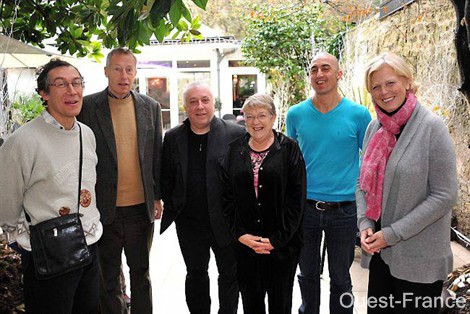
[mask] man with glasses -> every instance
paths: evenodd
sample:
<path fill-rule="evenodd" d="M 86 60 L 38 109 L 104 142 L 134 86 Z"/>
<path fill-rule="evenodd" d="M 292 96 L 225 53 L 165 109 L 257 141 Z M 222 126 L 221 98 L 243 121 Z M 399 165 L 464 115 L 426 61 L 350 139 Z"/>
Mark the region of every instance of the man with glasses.
<path fill-rule="evenodd" d="M 81 75 L 77 69 L 66 61 L 53 59 L 38 70 L 37 90 L 43 101 L 46 108 L 41 115 L 21 127 L 11 135 L 0 149 L 0 227 L 7 232 L 10 244 L 16 241 L 22 255 L 23 285 L 26 313 L 98 313 L 99 270 L 97 242 L 102 234 L 99 212 L 96 205 L 95 190 L 97 157 L 95 151 L 95 138 L 90 128 L 76 121 L 76 115 L 81 111 L 84 82 Z M 82 226 L 92 259 L 89 265 L 49 279 L 37 279 L 31 248 L 26 212 L 32 225 L 70 213 L 76 213 L 79 201 Z M 78 192 L 80 162 L 82 162 L 82 177 L 79 197 Z M 83 161 L 80 160 L 80 144 L 82 148 Z"/>
<path fill-rule="evenodd" d="M 130 269 L 131 303 L 132 312 L 141 314 L 152 313 L 152 294 L 149 270 L 149 257 L 154 228 L 154 219 L 159 219 L 162 211 L 160 187 L 160 174 L 162 139 L 161 105 L 150 97 L 131 91 L 136 75 L 136 59 L 132 52 L 123 48 L 115 48 L 108 54 L 104 73 L 108 79 L 108 87 L 101 92 L 85 97 L 83 109 L 78 119 L 91 127 L 96 136 L 98 161 L 96 190 L 98 207 L 104 227 L 103 236 L 99 243 L 102 280 L 100 295 L 102 313 L 127 313 L 127 308 L 121 291 L 120 278 L 121 257 L 123 249 Z"/>
<path fill-rule="evenodd" d="M 307 172 L 307 206 L 304 216 L 304 245 L 299 259 L 300 273 L 298 277 L 302 298 L 299 313 L 311 314 L 320 312 L 320 258 L 320 249 L 323 231 L 325 234 L 325 243 L 327 251 L 330 279 L 330 313 L 353 313 L 352 286 L 349 270 L 353 262 L 356 233 L 356 217 L 355 192 L 356 182 L 359 172 L 359 156 L 366 128 L 371 120 L 371 116 L 366 108 L 341 96 L 338 90 L 338 82 L 342 76 L 338 61 L 335 57 L 327 53 L 320 53 L 313 58 L 310 67 L 310 78 L 312 87 L 315 91 L 314 96 L 290 108 L 287 114 L 286 121 L 287 134 L 298 141 L 305 160 Z"/>
<path fill-rule="evenodd" d="M 225 121 L 214 116 L 215 104 L 213 95 L 208 85 L 198 82 L 187 85 L 183 94 L 183 102 L 188 118 L 180 125 L 166 132 L 163 146 L 162 177 L 161 184 L 165 210 L 163 215 L 160 232 L 162 233 L 175 221 L 178 239 L 187 270 L 185 287 L 186 301 L 191 314 L 209 314 L 211 306 L 208 270 L 211 248 L 214 253 L 219 273 L 219 313 L 229 314 L 238 312 L 238 286 L 236 278 L 236 261 L 233 241 L 227 224 L 222 213 L 222 186 L 219 174 L 220 167 L 219 163 L 226 152 L 231 141 L 245 133 L 245 129 L 231 122 Z"/>

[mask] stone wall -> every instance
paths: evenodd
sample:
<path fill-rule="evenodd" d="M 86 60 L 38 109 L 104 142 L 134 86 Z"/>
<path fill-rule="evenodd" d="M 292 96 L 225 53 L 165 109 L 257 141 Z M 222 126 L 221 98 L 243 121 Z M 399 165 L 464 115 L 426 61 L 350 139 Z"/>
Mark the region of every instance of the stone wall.
<path fill-rule="evenodd" d="M 459 199 L 454 211 L 458 224 L 458 229 L 469 237 L 470 233 L 470 106 L 468 102 L 458 90 L 460 80 L 454 42 L 454 32 L 456 25 L 456 18 L 453 6 L 450 0 L 436 0 L 432 1 L 418 0 L 405 8 L 379 21 L 378 14 L 359 24 L 347 33 L 341 61 L 345 74 L 341 84 L 344 94 L 370 106 L 371 101 L 364 87 L 363 69 L 366 62 L 372 57 L 384 51 L 392 51 L 404 57 L 413 67 L 416 80 L 421 84 L 418 94 L 418 99 L 430 109 L 444 118 L 455 141 L 459 179 Z"/>

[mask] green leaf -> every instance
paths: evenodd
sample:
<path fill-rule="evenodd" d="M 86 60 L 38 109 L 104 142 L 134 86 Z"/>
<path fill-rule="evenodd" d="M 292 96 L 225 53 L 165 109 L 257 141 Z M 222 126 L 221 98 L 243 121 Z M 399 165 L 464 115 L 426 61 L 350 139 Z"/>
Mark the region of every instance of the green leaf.
<path fill-rule="evenodd" d="M 193 38 L 199 40 L 205 39 L 203 38 L 205 37 L 201 34 L 197 35 L 193 35 Z"/>
<path fill-rule="evenodd" d="M 141 14 L 138 18 L 138 21 L 142 21 L 146 19 L 150 16 L 150 13 L 151 7 L 147 6 L 144 6 L 141 12 Z"/>
<path fill-rule="evenodd" d="M 162 18 L 159 23 L 154 32 L 154 34 L 157 39 L 160 43 L 163 42 L 164 38 L 166 35 L 166 29 L 165 22 Z"/>
<path fill-rule="evenodd" d="M 188 28 L 188 23 L 186 21 L 182 20 L 180 20 L 177 26 L 178 31 L 179 30 L 186 31 L 190 28 Z"/>
<path fill-rule="evenodd" d="M 143 23 L 140 23 L 138 27 L 137 35 L 140 43 L 146 45 L 150 45 L 150 38 L 153 33 L 152 29 L 149 28 L 144 26 Z"/>
<path fill-rule="evenodd" d="M 97 52 L 93 52 L 89 54 L 89 57 L 96 61 L 96 62 L 101 63 L 102 59 L 103 61 L 104 55 L 102 54 Z"/>
<path fill-rule="evenodd" d="M 172 37 L 172 39 L 177 39 L 181 32 L 179 31 L 177 31 L 177 33 L 176 31 Z"/>
<path fill-rule="evenodd" d="M 151 21 L 152 19 L 154 25 L 156 24 L 168 14 L 173 0 L 166 0 L 162 1 L 159 1 L 155 2 L 151 9 Z"/>
<path fill-rule="evenodd" d="M 192 17 L 190 12 L 185 5 L 181 0 L 179 0 L 180 2 L 180 10 L 183 17 L 189 22 L 193 21 L 192 20 Z"/>
<path fill-rule="evenodd" d="M 70 44 L 69 48 L 68 46 L 69 51 L 72 55 L 77 51 L 77 47 L 73 44 Z"/>
<path fill-rule="evenodd" d="M 79 43 L 84 47 L 90 47 L 91 49 L 91 43 L 88 41 L 82 40 L 78 40 L 75 42 Z"/>
<path fill-rule="evenodd" d="M 181 15 L 180 6 L 178 1 L 175 1 L 172 5 L 169 12 L 170 22 L 171 20 L 172 25 L 177 26 L 179 21 L 180 21 Z"/>
<path fill-rule="evenodd" d="M 84 31 L 80 28 L 73 28 L 75 29 L 71 29 L 71 33 L 73 36 L 73 37 L 77 38 L 81 36 L 83 32 Z"/>
<path fill-rule="evenodd" d="M 193 0 L 194 3 L 200 8 L 205 10 L 206 8 L 206 7 L 208 0 Z"/>
<path fill-rule="evenodd" d="M 164 36 L 168 36 L 170 34 L 174 27 L 173 26 L 171 23 L 172 22 L 167 22 L 165 23 L 166 31 L 166 35 Z"/>
<path fill-rule="evenodd" d="M 200 28 L 201 24 L 200 20 L 200 16 L 198 14 L 191 22 L 191 29 L 196 29 Z"/>
<path fill-rule="evenodd" d="M 96 42 L 92 42 L 91 44 L 93 53 L 94 52 L 99 52 L 101 48 L 101 44 L 100 43 L 95 41 Z"/>

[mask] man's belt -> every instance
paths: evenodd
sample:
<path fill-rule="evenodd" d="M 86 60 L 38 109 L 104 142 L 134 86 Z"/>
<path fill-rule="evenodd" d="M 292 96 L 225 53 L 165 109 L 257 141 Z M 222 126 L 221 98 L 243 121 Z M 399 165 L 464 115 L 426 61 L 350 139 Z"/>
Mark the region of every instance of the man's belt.
<path fill-rule="evenodd" d="M 323 211 L 325 210 L 336 209 L 354 204 L 356 202 L 352 201 L 334 202 L 319 201 L 315 200 L 307 199 L 307 203 L 313 206 L 318 210 Z"/>

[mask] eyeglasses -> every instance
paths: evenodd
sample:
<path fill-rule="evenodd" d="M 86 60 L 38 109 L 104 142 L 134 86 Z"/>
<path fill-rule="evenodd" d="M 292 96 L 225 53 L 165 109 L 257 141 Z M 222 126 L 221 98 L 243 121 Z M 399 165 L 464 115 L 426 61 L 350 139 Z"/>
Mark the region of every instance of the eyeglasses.
<path fill-rule="evenodd" d="M 48 86 L 54 86 L 61 89 L 67 88 L 70 84 L 76 89 L 83 88 L 85 83 L 82 79 L 76 79 L 71 82 L 68 82 L 64 80 L 60 79 L 59 79 L 54 82 L 55 83 L 48 84 Z"/>
<path fill-rule="evenodd" d="M 272 115 L 269 113 L 261 113 L 255 116 L 249 114 L 245 115 L 245 120 L 250 121 L 250 122 L 256 120 L 254 119 L 258 119 L 260 121 L 265 121 Z"/>

